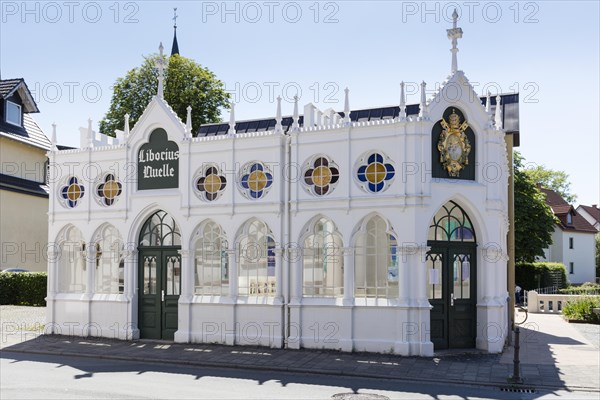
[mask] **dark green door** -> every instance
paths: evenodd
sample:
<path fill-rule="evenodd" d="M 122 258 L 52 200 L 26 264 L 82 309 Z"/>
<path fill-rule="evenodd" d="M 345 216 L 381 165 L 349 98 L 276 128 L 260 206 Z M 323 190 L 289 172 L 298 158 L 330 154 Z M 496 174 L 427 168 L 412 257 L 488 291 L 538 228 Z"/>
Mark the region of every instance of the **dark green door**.
<path fill-rule="evenodd" d="M 138 248 L 139 253 L 138 278 L 139 289 L 138 308 L 138 324 L 141 338 L 173 340 L 178 326 L 178 303 L 181 285 L 181 257 L 178 252 L 181 247 L 180 233 L 176 223 L 165 211 L 158 211 L 147 219 L 141 230 Z"/>
<path fill-rule="evenodd" d="M 431 337 L 435 349 L 462 348 L 475 348 L 476 326 L 476 250 L 474 246 L 447 245 L 445 246 L 432 246 L 431 251 L 427 254 L 426 263 L 428 273 L 429 301 L 433 307 L 430 313 Z"/>
<path fill-rule="evenodd" d="M 427 243 L 431 248 L 426 257 L 427 279 L 429 301 L 433 307 L 430 313 L 430 335 L 435 349 L 462 348 L 475 348 L 476 330 L 476 269 L 476 252 L 477 244 L 473 225 L 469 217 L 463 209 L 455 201 L 449 201 L 438 210 L 430 224 Z"/>
<path fill-rule="evenodd" d="M 139 310 L 139 325 L 141 338 L 173 340 L 174 333 L 177 329 L 178 313 L 178 302 L 181 284 L 181 258 L 176 249 L 144 249 L 140 251 L 139 280 L 140 285 Z"/>

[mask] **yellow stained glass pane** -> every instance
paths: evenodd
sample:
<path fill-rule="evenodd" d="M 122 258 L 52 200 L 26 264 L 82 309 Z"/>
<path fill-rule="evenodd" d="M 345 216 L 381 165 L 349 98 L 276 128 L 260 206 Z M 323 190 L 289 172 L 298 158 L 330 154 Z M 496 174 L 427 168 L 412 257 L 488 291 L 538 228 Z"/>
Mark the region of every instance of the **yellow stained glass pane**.
<path fill-rule="evenodd" d="M 206 176 L 204 183 L 204 187 L 207 193 L 215 193 L 220 189 L 221 185 L 221 181 L 220 177 L 214 174 L 213 174 Z"/>
<path fill-rule="evenodd" d="M 69 200 L 74 201 L 78 200 L 80 196 L 80 190 L 79 185 L 75 184 L 73 184 L 69 186 L 68 191 L 67 190 Z"/>
<path fill-rule="evenodd" d="M 263 190 L 266 186 L 267 182 L 266 174 L 262 171 L 257 170 L 250 173 L 248 180 L 248 185 L 250 189 L 256 192 Z"/>
<path fill-rule="evenodd" d="M 108 199 L 112 199 L 116 197 L 118 193 L 119 189 L 118 183 L 114 181 L 109 181 L 104 184 L 103 191 L 104 196 Z"/>
<path fill-rule="evenodd" d="M 372 163 L 367 166 L 366 172 L 366 177 L 369 182 L 374 183 L 378 183 L 384 180 L 386 173 L 386 169 L 384 165 L 380 163 Z"/>
<path fill-rule="evenodd" d="M 331 171 L 328 167 L 324 166 L 320 166 L 315 168 L 312 175 L 312 178 L 315 185 L 321 187 L 328 185 L 331 181 L 332 177 L 331 175 Z"/>

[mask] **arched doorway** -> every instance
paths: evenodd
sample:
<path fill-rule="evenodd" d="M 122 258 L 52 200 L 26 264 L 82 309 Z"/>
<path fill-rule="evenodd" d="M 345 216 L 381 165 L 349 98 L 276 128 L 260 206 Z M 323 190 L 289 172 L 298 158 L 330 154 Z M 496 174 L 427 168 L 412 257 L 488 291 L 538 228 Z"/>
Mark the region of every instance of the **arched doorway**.
<path fill-rule="evenodd" d="M 476 242 L 475 231 L 469 217 L 461 207 L 453 201 L 449 201 L 436 213 L 430 226 L 427 245 L 432 247 L 426 257 L 427 279 L 429 302 L 433 307 L 430 313 L 431 338 L 435 349 L 462 348 L 475 348 L 476 328 Z"/>
<path fill-rule="evenodd" d="M 157 211 L 146 220 L 140 232 L 138 247 L 139 254 L 138 275 L 139 295 L 138 314 L 140 337 L 143 338 L 173 340 L 174 334 L 177 329 L 178 313 L 178 302 L 181 289 L 181 257 L 178 251 L 181 247 L 181 239 L 179 229 L 172 217 L 163 211 Z"/>

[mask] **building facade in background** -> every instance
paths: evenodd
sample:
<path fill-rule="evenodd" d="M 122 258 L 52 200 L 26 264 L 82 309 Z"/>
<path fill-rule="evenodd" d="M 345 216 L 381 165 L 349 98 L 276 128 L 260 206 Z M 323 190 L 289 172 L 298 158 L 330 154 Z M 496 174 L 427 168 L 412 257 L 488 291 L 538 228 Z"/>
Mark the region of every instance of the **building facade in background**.
<path fill-rule="evenodd" d="M 548 261 L 563 263 L 567 271 L 567 277 L 570 283 L 577 284 L 588 282 L 595 282 L 595 235 L 598 231 L 584 218 L 582 214 L 553 190 L 541 188 L 542 192 L 546 195 L 546 202 L 551 208 L 558 221 L 555 225 L 552 237 L 552 243 L 544 252 L 544 259 Z"/>
<path fill-rule="evenodd" d="M 50 141 L 34 120 L 30 114 L 40 112 L 24 80 L 20 79 L 0 80 L 0 221 L 0 269 L 19 268 L 31 271 L 47 271 L 46 247 L 48 241 L 47 232 L 48 217 L 47 154 L 51 147 Z"/>

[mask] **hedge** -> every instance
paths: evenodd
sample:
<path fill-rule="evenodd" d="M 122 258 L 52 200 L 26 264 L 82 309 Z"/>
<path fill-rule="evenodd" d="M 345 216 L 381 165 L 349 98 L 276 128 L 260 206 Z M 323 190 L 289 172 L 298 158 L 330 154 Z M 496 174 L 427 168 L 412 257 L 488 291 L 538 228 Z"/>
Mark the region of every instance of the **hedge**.
<path fill-rule="evenodd" d="M 570 300 L 563 305 L 562 312 L 565 319 L 573 321 L 582 321 L 596 323 L 600 323 L 600 314 L 595 314 L 593 311 L 594 308 L 600 308 L 600 296 L 583 296 L 574 300 Z"/>
<path fill-rule="evenodd" d="M 561 263 L 543 262 L 528 263 L 526 262 L 520 262 L 515 265 L 515 276 L 516 284 L 524 290 L 533 290 L 533 289 L 553 286 L 557 286 L 560 288 L 566 288 L 568 284 L 565 265 Z"/>
<path fill-rule="evenodd" d="M 7 305 L 46 306 L 45 298 L 47 294 L 47 272 L 22 273 L 0 272 L 0 305 Z"/>
<path fill-rule="evenodd" d="M 580 286 L 570 286 L 565 289 L 560 289 L 558 293 L 562 294 L 589 295 L 600 295 L 600 284 L 587 283 Z"/>

